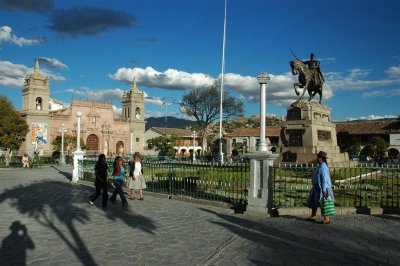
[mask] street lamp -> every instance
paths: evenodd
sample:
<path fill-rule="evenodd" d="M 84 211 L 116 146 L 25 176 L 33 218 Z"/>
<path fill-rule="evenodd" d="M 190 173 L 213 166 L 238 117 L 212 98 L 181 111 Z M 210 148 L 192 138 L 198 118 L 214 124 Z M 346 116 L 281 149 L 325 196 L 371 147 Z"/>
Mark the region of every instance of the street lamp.
<path fill-rule="evenodd" d="M 76 151 L 81 151 L 80 140 L 80 118 L 81 120 L 82 112 L 80 111 L 78 111 L 76 115 L 77 115 L 77 144 Z"/>
<path fill-rule="evenodd" d="M 134 133 L 134 129 L 131 129 L 130 134 L 130 153 L 132 156 L 133 152 L 133 143 Z"/>
<path fill-rule="evenodd" d="M 66 164 L 65 160 L 64 149 L 64 133 L 68 131 L 66 129 L 64 124 L 64 122 L 61 126 L 60 130 L 61 132 L 61 153 L 60 162 L 60 166 L 64 166 Z"/>
<path fill-rule="evenodd" d="M 268 151 L 268 147 L 265 140 L 265 126 L 266 112 L 265 108 L 266 104 L 266 86 L 268 82 L 270 79 L 269 74 L 265 72 L 262 72 L 257 78 L 257 80 L 260 85 L 260 136 L 260 140 L 257 146 L 257 151 Z"/>
<path fill-rule="evenodd" d="M 195 143 L 196 133 L 194 130 L 192 134 L 193 140 L 193 153 L 192 154 L 193 162 L 195 162 Z"/>
<path fill-rule="evenodd" d="M 74 165 L 72 178 L 72 182 L 75 183 L 79 180 L 79 173 L 78 168 L 79 170 L 79 166 L 78 164 L 79 160 L 83 160 L 83 151 L 81 150 L 80 143 L 80 121 L 82 114 L 81 110 L 80 112 L 79 110 L 76 115 L 77 115 L 77 145 L 76 150 L 74 153 L 74 159 L 73 157 Z"/>

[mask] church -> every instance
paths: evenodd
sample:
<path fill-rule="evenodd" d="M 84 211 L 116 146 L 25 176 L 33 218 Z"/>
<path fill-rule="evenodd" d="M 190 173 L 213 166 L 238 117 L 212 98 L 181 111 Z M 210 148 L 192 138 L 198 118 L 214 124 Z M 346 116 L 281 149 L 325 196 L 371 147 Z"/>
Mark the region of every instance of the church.
<path fill-rule="evenodd" d="M 145 123 L 144 116 L 144 95 L 143 91 L 138 90 L 135 80 L 132 82 L 130 90 L 124 91 L 121 101 L 123 114 L 119 115 L 115 113 L 111 102 L 102 102 L 90 100 L 73 99 L 69 107 L 63 108 L 63 104 L 57 104 L 57 101 L 50 98 L 50 90 L 49 79 L 40 72 L 38 60 L 34 67 L 34 72 L 26 77 L 22 92 L 22 107 L 21 114 L 29 126 L 30 131 L 27 133 L 26 140 L 20 148 L 19 154 L 27 154 L 32 156 L 36 150 L 41 156 L 50 156 L 53 151 L 52 141 L 64 131 L 64 136 L 70 135 L 77 136 L 78 119 L 77 112 L 81 112 L 80 125 L 80 135 L 87 148 L 86 155 L 105 153 L 108 157 L 114 154 L 126 154 L 136 152 L 143 152 L 144 142 Z M 64 149 L 64 154 L 72 155 L 76 148 L 65 142 Z"/>

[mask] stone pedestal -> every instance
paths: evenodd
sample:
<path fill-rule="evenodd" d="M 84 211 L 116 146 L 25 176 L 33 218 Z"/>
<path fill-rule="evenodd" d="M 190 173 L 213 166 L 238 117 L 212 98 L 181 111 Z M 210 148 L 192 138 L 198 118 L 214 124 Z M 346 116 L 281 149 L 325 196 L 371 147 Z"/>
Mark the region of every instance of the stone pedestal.
<path fill-rule="evenodd" d="M 248 195 L 248 204 L 246 210 L 246 214 L 269 214 L 272 208 L 273 199 L 272 178 L 273 162 L 279 154 L 273 154 L 268 151 L 258 151 L 253 153 L 247 154 L 246 157 L 250 159 L 250 185 Z"/>
<path fill-rule="evenodd" d="M 347 153 L 341 153 L 337 144 L 336 131 L 336 125 L 331 122 L 331 112 L 328 107 L 312 101 L 299 100 L 291 105 L 288 109 L 287 114 L 287 121 L 282 122 L 282 127 L 280 139 L 278 147 L 280 156 L 277 158 L 276 163 L 289 163 L 306 164 L 315 163 L 316 155 L 320 150 L 325 151 L 328 155 L 328 163 L 330 166 L 349 162 L 349 158 Z"/>
<path fill-rule="evenodd" d="M 78 160 L 83 160 L 83 156 L 84 152 L 82 151 L 77 151 L 73 152 L 74 156 L 73 157 L 73 171 L 72 178 L 71 182 L 76 183 L 78 182 L 79 178 L 79 169 Z"/>

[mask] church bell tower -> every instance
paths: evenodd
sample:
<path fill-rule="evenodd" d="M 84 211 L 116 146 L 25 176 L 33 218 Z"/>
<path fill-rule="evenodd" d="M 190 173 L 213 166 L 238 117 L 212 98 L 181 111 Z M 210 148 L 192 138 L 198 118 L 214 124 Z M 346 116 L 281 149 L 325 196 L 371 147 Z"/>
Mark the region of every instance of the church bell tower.
<path fill-rule="evenodd" d="M 21 152 L 28 153 L 31 157 L 35 151 L 41 154 L 45 153 L 46 154 L 51 153 L 51 146 L 48 142 L 50 137 L 49 126 L 50 119 L 49 116 L 49 98 L 50 92 L 49 83 L 49 79 L 40 72 L 38 59 L 36 61 L 33 73 L 25 78 L 22 94 L 22 106 L 21 115 L 25 118 L 30 130 L 27 135 L 26 139 L 21 148 Z"/>
<path fill-rule="evenodd" d="M 125 91 L 122 98 L 122 117 L 128 121 L 130 125 L 130 140 L 129 153 L 138 152 L 142 153 L 144 149 L 144 134 L 145 130 L 144 109 L 144 92 L 139 90 L 138 90 L 135 79 L 131 82 L 131 88 L 129 91 Z"/>

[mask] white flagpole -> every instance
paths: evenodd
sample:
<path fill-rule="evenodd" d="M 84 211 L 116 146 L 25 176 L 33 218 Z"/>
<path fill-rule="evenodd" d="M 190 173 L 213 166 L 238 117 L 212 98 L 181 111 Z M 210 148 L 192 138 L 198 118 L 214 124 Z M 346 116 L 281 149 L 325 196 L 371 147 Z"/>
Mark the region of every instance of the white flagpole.
<path fill-rule="evenodd" d="M 219 140 L 219 161 L 222 165 L 223 161 L 222 140 L 222 126 L 223 114 L 223 110 L 224 82 L 225 59 L 225 54 L 226 34 L 226 22 L 227 4 L 227 0 L 225 0 L 224 24 L 223 39 L 222 60 L 221 80 L 220 99 L 220 119 Z"/>

